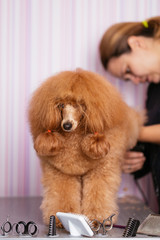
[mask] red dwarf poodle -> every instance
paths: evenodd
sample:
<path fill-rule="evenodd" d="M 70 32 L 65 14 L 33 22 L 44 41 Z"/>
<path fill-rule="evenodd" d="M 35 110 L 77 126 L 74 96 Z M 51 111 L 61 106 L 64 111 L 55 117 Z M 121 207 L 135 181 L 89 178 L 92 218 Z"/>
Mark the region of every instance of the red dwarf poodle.
<path fill-rule="evenodd" d="M 72 212 L 86 215 L 90 219 L 96 219 L 101 221 L 113 213 L 118 214 L 118 209 L 116 199 L 121 177 L 121 166 L 124 154 L 126 150 L 132 148 L 136 143 L 141 125 L 143 124 L 143 117 L 134 110 L 125 104 L 117 90 L 105 79 L 97 74 L 91 72 L 80 70 L 74 71 L 66 71 L 58 74 L 50 78 L 41 85 L 35 92 L 31 100 L 29 108 L 29 121 L 35 149 L 41 161 L 42 173 L 42 181 L 44 189 L 43 199 L 41 207 L 44 221 L 48 225 L 50 216 L 56 214 L 56 212 Z M 57 220 L 57 226 L 60 226 L 58 219 Z M 116 222 L 116 216 L 112 219 Z"/>

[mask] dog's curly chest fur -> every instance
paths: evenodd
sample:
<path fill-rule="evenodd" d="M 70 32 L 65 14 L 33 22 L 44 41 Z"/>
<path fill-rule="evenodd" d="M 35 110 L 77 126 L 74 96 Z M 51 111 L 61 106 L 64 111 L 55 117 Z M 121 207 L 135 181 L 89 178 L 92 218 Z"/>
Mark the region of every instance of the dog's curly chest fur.
<path fill-rule="evenodd" d="M 58 154 L 52 157 L 48 157 L 48 160 L 50 163 L 52 165 L 57 169 L 62 172 L 66 174 L 73 175 L 82 175 L 89 171 L 97 166 L 98 166 L 99 162 L 97 162 L 97 159 L 91 159 L 85 155 L 82 151 L 81 147 L 81 143 L 83 139 L 83 136 L 80 137 L 78 133 L 71 133 L 73 134 L 67 133 L 66 135 L 68 134 L 67 138 L 64 138 L 63 146 L 62 147 Z"/>

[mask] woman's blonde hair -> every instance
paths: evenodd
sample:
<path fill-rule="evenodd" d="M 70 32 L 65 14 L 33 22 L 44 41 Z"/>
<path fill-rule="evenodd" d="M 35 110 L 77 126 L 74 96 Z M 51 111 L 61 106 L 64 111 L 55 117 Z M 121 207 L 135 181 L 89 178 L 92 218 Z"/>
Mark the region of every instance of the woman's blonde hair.
<path fill-rule="evenodd" d="M 150 18 L 143 22 L 128 22 L 118 23 L 111 26 L 104 34 L 101 40 L 100 45 L 100 49 L 99 47 L 100 53 L 101 61 L 105 69 L 107 69 L 107 67 L 109 60 L 113 57 L 117 57 L 124 53 L 129 52 L 131 51 L 130 47 L 128 44 L 128 38 L 131 36 L 139 36 L 150 37 L 156 39 L 160 38 L 160 16 L 156 16 L 158 17 L 154 17 Z"/>

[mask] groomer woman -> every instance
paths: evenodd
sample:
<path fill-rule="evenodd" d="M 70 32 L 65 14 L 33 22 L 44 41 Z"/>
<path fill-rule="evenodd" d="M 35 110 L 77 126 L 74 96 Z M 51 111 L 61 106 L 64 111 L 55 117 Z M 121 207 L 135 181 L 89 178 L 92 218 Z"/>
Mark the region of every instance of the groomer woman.
<path fill-rule="evenodd" d="M 160 17 L 154 17 L 142 22 L 127 22 L 114 24 L 104 33 L 100 45 L 100 49 L 101 61 L 105 69 L 115 76 L 124 80 L 127 81 L 129 80 L 136 84 L 142 84 L 149 81 L 149 85 L 147 94 L 146 107 L 148 115 L 148 122 L 142 129 L 138 140 L 145 143 L 145 149 L 147 149 L 143 152 L 130 151 L 126 153 L 125 160 L 123 167 L 123 171 L 126 173 L 131 173 L 135 172 L 135 177 L 140 177 L 151 171 L 152 173 L 155 188 L 160 210 Z"/>

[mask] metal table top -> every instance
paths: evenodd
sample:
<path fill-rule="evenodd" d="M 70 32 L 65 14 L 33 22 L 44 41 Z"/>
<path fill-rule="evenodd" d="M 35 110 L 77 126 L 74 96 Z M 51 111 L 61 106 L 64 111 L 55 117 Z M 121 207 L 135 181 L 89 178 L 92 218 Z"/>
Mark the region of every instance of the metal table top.
<path fill-rule="evenodd" d="M 36 237 L 24 236 L 18 236 L 10 233 L 4 236 L 1 235 L 0 238 L 3 239 L 9 238 L 14 239 L 21 238 L 26 239 L 30 238 L 43 239 L 48 239 L 49 237 L 47 236 L 48 232 L 48 227 L 43 224 L 41 210 L 39 209 L 42 199 L 41 197 L 14 197 L 10 198 L 0 198 L 0 225 L 1 227 L 9 215 L 9 221 L 13 224 L 22 221 L 26 222 L 33 221 L 37 224 L 39 231 L 38 235 Z M 117 225 L 121 225 L 126 226 L 129 218 L 133 218 L 137 219 L 141 222 L 152 212 L 142 201 L 133 196 L 127 196 L 122 198 L 118 199 L 118 201 L 120 212 L 118 219 Z M 103 238 L 121 238 L 124 231 L 124 229 L 116 228 L 111 229 L 113 230 L 108 231 L 106 235 L 103 235 L 100 233 L 93 236 L 92 239 Z M 89 237 L 75 237 L 71 236 L 68 232 L 63 229 L 56 229 L 57 236 L 53 237 L 59 239 L 65 239 L 63 238 L 70 239 L 68 238 L 77 239 L 84 239 Z M 137 234 L 134 238 L 151 238 L 151 237 L 144 235 Z M 159 240 L 160 238 L 155 237 Z"/>

